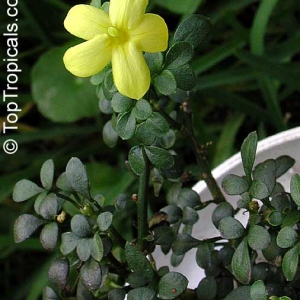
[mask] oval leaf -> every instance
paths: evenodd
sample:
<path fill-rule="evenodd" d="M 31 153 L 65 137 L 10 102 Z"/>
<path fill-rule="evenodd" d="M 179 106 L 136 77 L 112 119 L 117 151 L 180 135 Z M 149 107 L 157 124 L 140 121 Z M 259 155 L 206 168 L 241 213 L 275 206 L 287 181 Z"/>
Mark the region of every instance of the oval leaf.
<path fill-rule="evenodd" d="M 109 228 L 112 223 L 113 216 L 112 213 L 108 212 L 104 212 L 100 214 L 97 219 L 97 223 L 99 227 L 99 230 L 104 231 L 105 231 Z"/>
<path fill-rule="evenodd" d="M 116 131 L 123 140 L 127 140 L 131 138 L 134 134 L 136 123 L 136 119 L 131 111 L 128 112 L 119 114 L 117 120 Z"/>
<path fill-rule="evenodd" d="M 292 246 L 296 241 L 298 237 L 298 235 L 296 231 L 291 227 L 283 227 L 279 232 L 277 236 L 277 245 L 282 248 L 288 248 Z"/>
<path fill-rule="evenodd" d="M 134 147 L 130 149 L 128 158 L 130 166 L 134 172 L 135 174 L 139 175 L 143 173 L 145 169 L 146 164 L 143 153 L 143 149 L 139 146 L 134 146 Z"/>
<path fill-rule="evenodd" d="M 171 272 L 166 274 L 160 279 L 158 289 L 159 287 L 159 296 L 163 299 L 173 299 L 177 297 L 186 290 L 188 285 L 188 281 L 186 277 L 179 273 L 175 272 Z"/>
<path fill-rule="evenodd" d="M 224 218 L 220 221 L 218 230 L 219 230 L 222 237 L 228 239 L 235 239 L 243 236 L 245 232 L 245 230 L 243 226 L 238 220 L 233 217 L 228 217 Z"/>
<path fill-rule="evenodd" d="M 174 242 L 172 249 L 175 255 L 182 255 L 189 251 L 189 250 L 198 246 L 198 245 L 202 242 L 192 237 L 191 235 L 183 233 L 179 233 L 181 234 L 178 234 L 175 241 Z"/>
<path fill-rule="evenodd" d="M 13 190 L 13 200 L 16 202 L 22 202 L 29 199 L 34 196 L 45 191 L 45 190 L 39 187 L 34 183 L 33 182 L 26 179 L 23 179 L 16 183 Z"/>
<path fill-rule="evenodd" d="M 298 174 L 294 174 L 292 177 L 290 184 L 290 188 L 291 196 L 293 200 L 296 204 L 298 206 L 300 206 L 300 175 Z"/>
<path fill-rule="evenodd" d="M 229 195 L 240 195 L 247 191 L 249 189 L 249 185 L 247 181 L 242 177 L 233 174 L 229 174 L 223 179 L 222 183 L 222 187 L 225 192 Z"/>
<path fill-rule="evenodd" d="M 243 165 L 244 170 L 246 175 L 248 179 L 251 179 L 251 175 L 253 166 L 254 164 L 257 147 L 257 143 L 258 139 L 257 134 L 256 132 L 251 132 L 244 141 L 241 147 L 241 154 Z"/>
<path fill-rule="evenodd" d="M 158 169 L 171 167 L 174 163 L 173 155 L 168 151 L 164 149 L 154 146 L 145 146 L 145 151 L 148 158 L 153 165 L 158 168 Z"/>
<path fill-rule="evenodd" d="M 53 160 L 49 159 L 42 165 L 40 173 L 40 178 L 42 185 L 46 190 L 50 190 L 52 186 L 53 182 L 54 174 L 54 165 Z"/>
<path fill-rule="evenodd" d="M 57 243 L 58 239 L 58 234 L 59 232 L 58 225 L 56 222 L 52 222 L 47 224 L 43 227 L 43 228 L 40 235 L 40 241 L 43 247 L 47 250 L 52 251 L 55 247 Z"/>
<path fill-rule="evenodd" d="M 81 269 L 80 270 L 81 279 L 83 284 L 89 291 L 93 292 L 99 289 L 101 285 L 102 281 L 102 274 L 100 266 L 94 259 L 90 259 L 89 261 L 85 262 Z"/>
<path fill-rule="evenodd" d="M 147 300 L 152 300 L 156 299 L 156 292 L 153 290 L 147 287 L 141 287 L 131 290 L 128 294 L 128 300 L 142 300 L 140 299 Z"/>
<path fill-rule="evenodd" d="M 269 232 L 264 227 L 256 225 L 254 225 L 250 227 L 248 235 L 248 242 L 250 247 L 255 250 L 262 250 L 266 248 L 270 245 L 271 241 L 271 238 Z"/>
<path fill-rule="evenodd" d="M 215 208 L 212 214 L 212 221 L 216 228 L 218 228 L 221 220 L 227 217 L 232 217 L 234 213 L 234 210 L 232 206 L 229 202 L 222 202 Z"/>
<path fill-rule="evenodd" d="M 77 236 L 81 238 L 88 237 L 91 233 L 91 228 L 89 223 L 86 217 L 80 214 L 78 214 L 74 216 L 71 221 L 71 228 L 73 233 Z"/>
<path fill-rule="evenodd" d="M 298 266 L 299 256 L 299 245 L 296 245 L 296 246 L 287 251 L 283 258 L 282 265 L 282 269 L 285 276 L 288 281 L 292 281 L 294 278 L 296 274 Z"/>
<path fill-rule="evenodd" d="M 65 257 L 57 257 L 52 263 L 49 269 L 48 274 L 48 278 L 52 285 L 53 285 L 54 289 L 60 293 L 65 287 L 67 283 L 67 280 L 69 272 L 69 262 L 67 258 Z"/>

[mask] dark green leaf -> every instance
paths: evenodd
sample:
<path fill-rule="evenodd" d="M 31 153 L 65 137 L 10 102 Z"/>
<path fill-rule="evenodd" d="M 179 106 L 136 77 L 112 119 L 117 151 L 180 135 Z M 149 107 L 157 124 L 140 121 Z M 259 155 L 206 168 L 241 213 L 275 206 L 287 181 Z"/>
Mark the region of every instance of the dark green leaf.
<path fill-rule="evenodd" d="M 276 165 L 275 160 L 271 159 L 269 159 L 261 163 L 255 167 L 255 169 L 253 173 L 253 180 L 257 180 L 263 182 L 267 187 L 270 194 L 271 194 L 275 186 L 276 180 Z"/>
<path fill-rule="evenodd" d="M 177 206 L 173 204 L 171 204 L 161 209 L 161 211 L 165 212 L 168 216 L 167 215 L 167 220 L 170 224 L 174 224 L 175 223 L 181 218 L 182 214 L 182 209 Z"/>
<path fill-rule="evenodd" d="M 190 207 L 186 206 L 183 209 L 182 219 L 182 223 L 185 225 L 193 225 L 199 220 L 199 216 L 197 212 L 197 211 Z"/>
<path fill-rule="evenodd" d="M 282 269 L 285 276 L 288 281 L 292 281 L 294 278 L 296 274 L 298 266 L 299 256 L 299 244 L 296 245 L 296 246 L 287 251 L 283 258 L 282 265 Z"/>
<path fill-rule="evenodd" d="M 228 294 L 223 300 L 252 300 L 250 294 L 250 286 L 241 286 L 236 289 L 235 289 Z"/>
<path fill-rule="evenodd" d="M 117 90 L 114 84 L 112 70 L 110 69 L 106 72 L 105 76 L 102 87 L 103 87 L 103 92 L 107 100 L 112 100 L 113 95 L 117 92 Z"/>
<path fill-rule="evenodd" d="M 165 118 L 160 114 L 156 112 L 154 112 L 146 121 L 149 127 L 154 133 L 156 137 L 161 137 L 165 135 L 169 130 L 169 125 Z"/>
<path fill-rule="evenodd" d="M 178 234 L 174 242 L 172 250 L 173 250 L 174 254 L 178 255 L 182 255 L 189 251 L 189 250 L 198 246 L 201 242 L 190 235 L 189 234 L 181 233 L 182 234 Z"/>
<path fill-rule="evenodd" d="M 269 196 L 270 194 L 268 188 L 264 182 L 256 180 L 254 180 L 251 185 L 249 192 L 252 197 L 260 200 L 265 198 Z"/>
<path fill-rule="evenodd" d="M 56 222 L 52 222 L 47 224 L 43 227 L 43 228 L 40 235 L 40 241 L 43 247 L 47 250 L 52 251 L 55 247 L 57 243 L 58 239 L 58 234 L 59 232 L 58 225 Z"/>
<path fill-rule="evenodd" d="M 156 75 L 161 72 L 163 64 L 164 58 L 163 54 L 160 52 L 152 53 L 148 53 L 148 52 L 144 54 L 145 59 L 148 65 L 150 70 L 151 76 L 152 77 Z"/>
<path fill-rule="evenodd" d="M 78 257 L 80 260 L 85 262 L 86 261 L 90 258 L 91 252 L 91 243 L 92 239 L 83 238 L 79 240 L 78 241 L 78 242 L 76 250 Z"/>
<path fill-rule="evenodd" d="M 127 299 L 130 300 L 142 300 L 140 299 L 147 300 L 155 300 L 156 298 L 156 293 L 153 289 L 146 287 L 141 287 L 131 290 L 128 294 L 128 295 Z"/>
<path fill-rule="evenodd" d="M 209 243 L 207 242 L 203 242 L 201 243 L 200 243 L 197 249 L 196 256 L 196 261 L 199 267 L 205 269 L 206 269 L 211 265 L 212 261 L 212 250 Z"/>
<path fill-rule="evenodd" d="M 188 42 L 192 44 L 194 48 L 197 48 L 206 38 L 210 32 L 212 28 L 212 24 L 210 20 L 205 16 L 197 14 L 193 14 L 195 15 L 192 15 L 181 23 L 178 27 L 175 33 L 174 38 L 174 42 L 183 41 L 184 41 Z"/>
<path fill-rule="evenodd" d="M 172 69 L 171 71 L 176 81 L 177 85 L 177 87 L 185 91 L 189 91 L 193 89 L 195 87 L 196 81 L 196 76 L 192 68 L 189 64 L 185 64 L 187 65 L 184 65 L 175 69 Z"/>
<path fill-rule="evenodd" d="M 143 173 L 145 169 L 146 164 L 143 153 L 143 149 L 139 146 L 134 146 L 134 147 L 130 149 L 128 158 L 130 166 L 134 172 L 135 174 L 139 175 Z"/>
<path fill-rule="evenodd" d="M 214 210 L 212 214 L 212 221 L 216 228 L 218 228 L 221 220 L 226 217 L 232 217 L 234 213 L 234 210 L 232 206 L 229 202 L 223 202 L 219 204 L 218 205 Z"/>
<path fill-rule="evenodd" d="M 276 178 L 278 178 L 284 174 L 295 164 L 295 160 L 292 158 L 288 156 L 284 155 L 285 156 L 281 156 L 275 159 L 276 166 Z"/>
<path fill-rule="evenodd" d="M 35 232 L 37 228 L 46 223 L 45 221 L 38 218 L 32 215 L 28 214 L 23 214 L 18 217 L 14 224 L 14 239 L 15 243 L 18 243 L 22 242 L 28 238 Z"/>
<path fill-rule="evenodd" d="M 292 227 L 293 226 L 297 223 L 300 222 L 300 211 L 296 210 L 294 210 L 286 214 L 285 218 L 284 218 L 282 223 L 282 227 L 288 226 Z"/>
<path fill-rule="evenodd" d="M 190 62 L 193 56 L 194 52 L 192 44 L 188 42 L 178 42 L 176 43 L 170 47 L 166 55 L 165 66 L 166 69 L 175 69 L 184 65 Z"/>
<path fill-rule="evenodd" d="M 117 210 L 121 210 L 125 208 L 126 205 L 129 200 L 129 197 L 125 194 L 119 194 L 116 199 L 115 203 L 116 203 L 115 205 Z"/>
<path fill-rule="evenodd" d="M 111 105 L 115 112 L 120 113 L 125 113 L 129 111 L 134 105 L 134 100 L 131 99 L 119 93 L 115 93 L 111 101 Z"/>
<path fill-rule="evenodd" d="M 164 70 L 158 75 L 154 77 L 153 83 L 155 87 L 158 92 L 164 95 L 170 95 L 175 93 L 176 91 L 177 86 L 175 78 L 172 72 L 168 70 Z"/>
<path fill-rule="evenodd" d="M 56 218 L 58 210 L 58 201 L 57 197 L 54 193 L 50 193 L 52 194 L 49 194 L 42 200 L 40 205 L 39 208 L 39 213 L 44 219 L 49 220 L 53 220 Z"/>
<path fill-rule="evenodd" d="M 174 131 L 175 130 L 170 129 L 165 135 L 158 139 L 159 143 L 163 148 L 167 149 L 172 148 L 175 143 L 176 139 L 176 135 Z"/>
<path fill-rule="evenodd" d="M 243 284 L 247 284 L 250 282 L 251 274 L 251 263 L 248 248 L 247 238 L 243 238 L 245 239 L 240 243 L 235 252 L 233 256 L 231 265 L 233 273 L 233 274 L 239 282 Z"/>
<path fill-rule="evenodd" d="M 271 239 L 269 233 L 264 227 L 256 225 L 253 225 L 252 227 L 251 225 L 248 234 L 248 243 L 251 248 L 255 250 L 262 250 L 266 248 L 270 245 L 271 241 Z"/>
<path fill-rule="evenodd" d="M 222 187 L 225 192 L 229 195 L 240 195 L 247 191 L 248 191 L 249 187 L 248 181 L 247 181 L 242 177 L 233 174 L 229 174 L 223 179 L 222 183 Z"/>
<path fill-rule="evenodd" d="M 170 167 L 165 169 L 161 169 L 161 174 L 165 177 L 169 179 L 179 179 L 184 172 L 185 166 L 185 164 L 182 157 L 178 155 L 171 155 L 173 156 L 174 164 Z"/>
<path fill-rule="evenodd" d="M 74 216 L 71 221 L 71 227 L 72 233 L 81 238 L 87 237 L 92 233 L 90 225 L 87 219 L 84 215 L 78 214 Z"/>
<path fill-rule="evenodd" d="M 283 227 L 279 232 L 277 238 L 277 245 L 282 248 L 288 248 L 292 246 L 296 241 L 298 237 L 298 235 L 296 231 L 291 227 Z"/>
<path fill-rule="evenodd" d="M 153 229 L 154 239 L 155 244 L 165 246 L 171 246 L 173 242 L 176 238 L 176 234 L 172 227 L 164 226 L 160 226 Z"/>
<path fill-rule="evenodd" d="M 41 168 L 40 175 L 40 179 L 43 187 L 48 191 L 51 189 L 53 183 L 54 171 L 54 165 L 53 160 L 49 159 L 50 160 L 45 161 Z"/>
<path fill-rule="evenodd" d="M 136 103 L 132 111 L 132 112 L 135 117 L 136 118 L 140 120 L 145 120 L 149 118 L 151 116 L 152 112 L 152 108 L 150 104 L 147 100 L 143 99 L 136 101 Z"/>
<path fill-rule="evenodd" d="M 80 273 L 82 282 L 88 290 L 92 292 L 97 290 L 100 288 L 102 281 L 102 274 L 100 266 L 94 259 L 91 259 L 84 263 L 84 264 L 80 270 Z"/>
<path fill-rule="evenodd" d="M 271 241 L 270 245 L 266 248 L 262 250 L 263 256 L 269 261 L 275 261 L 278 256 L 281 255 L 282 251 L 280 247 L 277 245 L 276 238 L 277 232 L 276 234 L 271 232 L 270 231 Z"/>
<path fill-rule="evenodd" d="M 87 198 L 90 198 L 89 185 L 86 169 L 82 162 L 78 159 L 78 158 L 74 157 L 69 160 L 69 161 L 66 167 L 66 176 L 69 183 L 74 190 L 82 195 Z"/>
<path fill-rule="evenodd" d="M 275 226 L 279 226 L 281 225 L 283 220 L 283 216 L 281 212 L 279 211 L 274 210 L 270 212 L 267 217 L 267 221 L 268 221 L 270 225 Z"/>
<path fill-rule="evenodd" d="M 214 277 L 205 277 L 200 281 L 198 286 L 197 289 L 197 295 L 198 299 L 212 300 L 215 299 L 217 292 L 217 283 Z"/>
<path fill-rule="evenodd" d="M 131 138 L 134 134 L 136 123 L 136 119 L 131 111 L 129 112 L 119 114 L 117 120 L 116 131 L 123 140 L 127 140 Z"/>
<path fill-rule="evenodd" d="M 124 300 L 125 298 L 125 294 L 124 290 L 120 289 L 115 289 L 111 290 L 108 294 L 108 300 Z"/>
<path fill-rule="evenodd" d="M 156 137 L 155 131 L 154 133 L 151 127 L 150 128 L 148 122 L 146 121 L 147 122 L 143 122 L 136 127 L 135 136 L 139 143 L 145 145 L 151 145 L 155 141 Z"/>
<path fill-rule="evenodd" d="M 155 281 L 155 274 L 151 264 L 149 261 L 138 247 L 130 243 L 127 243 L 125 247 L 125 253 L 127 260 L 129 268 L 134 272 L 135 272 L 146 278 L 152 283 Z"/>
<path fill-rule="evenodd" d="M 18 181 L 14 187 L 13 194 L 13 200 L 16 202 L 22 202 L 29 199 L 34 196 L 45 191 L 44 189 L 39 187 L 34 183 L 33 182 L 26 179 L 21 179 L 23 180 Z"/>
<path fill-rule="evenodd" d="M 160 279 L 158 289 L 159 287 L 159 294 L 162 299 L 173 299 L 177 297 L 186 290 L 188 285 L 188 281 L 186 277 L 179 273 L 175 272 L 171 272 L 166 274 Z"/>
<path fill-rule="evenodd" d="M 263 281 L 259 280 L 260 281 L 253 282 L 255 283 L 251 286 L 250 293 L 252 300 L 267 300 L 267 293 L 265 285 Z"/>
<path fill-rule="evenodd" d="M 168 151 L 164 149 L 154 146 L 145 146 L 145 151 L 147 156 L 150 161 L 155 167 L 159 169 L 162 168 L 167 168 L 172 166 L 174 162 L 174 160 L 172 154 Z"/>
<path fill-rule="evenodd" d="M 57 257 L 52 263 L 49 269 L 48 274 L 48 278 L 55 290 L 61 293 L 64 289 L 67 283 L 67 280 L 69 272 L 69 262 L 67 258 L 65 257 Z"/>
<path fill-rule="evenodd" d="M 293 200 L 296 204 L 298 206 L 300 206 L 300 175 L 298 174 L 294 174 L 291 179 L 290 186 L 290 188 L 291 196 Z"/>
<path fill-rule="evenodd" d="M 254 164 L 257 146 L 257 142 L 258 138 L 256 132 L 251 132 L 244 141 L 241 147 L 241 154 L 243 165 L 244 170 L 246 175 L 248 179 L 252 179 L 251 178 L 252 169 Z"/>
<path fill-rule="evenodd" d="M 227 239 L 235 239 L 243 236 L 245 232 L 245 230 L 243 226 L 238 220 L 233 217 L 226 217 L 221 220 L 220 221 L 218 229 L 219 229 L 221 236 Z"/>

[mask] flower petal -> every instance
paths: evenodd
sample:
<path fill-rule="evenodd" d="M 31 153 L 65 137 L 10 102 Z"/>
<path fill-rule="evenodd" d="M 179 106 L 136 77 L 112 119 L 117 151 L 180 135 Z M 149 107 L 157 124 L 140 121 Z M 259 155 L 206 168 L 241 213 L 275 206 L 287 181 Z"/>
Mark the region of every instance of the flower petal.
<path fill-rule="evenodd" d="M 119 92 L 124 95 L 131 98 L 135 99 L 139 99 L 146 93 L 149 88 L 150 84 L 150 72 L 145 60 L 141 51 L 137 49 L 133 43 L 127 43 L 122 46 L 120 46 L 114 49 L 112 55 L 112 66 L 113 72 L 114 82 Z"/>
<path fill-rule="evenodd" d="M 65 28 L 72 34 L 78 37 L 83 39 L 88 40 L 99 34 L 103 33 L 107 33 L 107 29 L 110 25 L 108 14 L 107 14 L 102 10 L 92 6 L 88 5 L 76 5 L 70 9 L 65 19 L 64 24 Z"/>
<path fill-rule="evenodd" d="M 108 64 L 111 59 L 112 52 L 112 48 L 110 40 L 106 34 L 101 34 L 96 36 L 92 39 L 70 48 L 66 52 L 63 59 L 65 66 L 70 72 L 76 76 L 81 77 L 88 77 L 94 75 L 98 73 Z"/>
<path fill-rule="evenodd" d="M 145 14 L 142 21 L 137 28 L 131 31 L 131 37 L 133 42 L 137 43 L 142 51 L 149 52 L 158 52 L 166 50 L 168 43 L 168 29 L 164 19 L 157 15 L 153 14 Z"/>
<path fill-rule="evenodd" d="M 113 26 L 119 29 L 127 30 L 128 29 L 132 29 L 136 28 L 141 21 L 145 12 L 146 8 L 148 4 L 148 0 L 110 0 L 109 16 L 110 20 Z"/>

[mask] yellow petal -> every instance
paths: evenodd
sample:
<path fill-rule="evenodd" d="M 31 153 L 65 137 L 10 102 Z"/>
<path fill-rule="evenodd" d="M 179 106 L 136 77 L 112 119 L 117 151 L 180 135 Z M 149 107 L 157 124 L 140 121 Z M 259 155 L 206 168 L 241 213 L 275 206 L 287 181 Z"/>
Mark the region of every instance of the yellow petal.
<path fill-rule="evenodd" d="M 138 100 L 146 93 L 149 88 L 150 84 L 150 74 L 149 69 L 146 63 L 141 51 L 137 49 L 133 43 L 127 43 L 114 49 L 112 55 L 112 66 L 113 72 L 114 82 L 119 92 L 124 95 L 131 98 Z"/>
<path fill-rule="evenodd" d="M 92 39 L 70 48 L 66 52 L 63 59 L 65 66 L 70 72 L 76 76 L 81 77 L 88 77 L 94 75 L 98 73 L 108 64 L 111 59 L 112 52 L 112 48 L 110 40 L 106 34 L 101 34 L 96 36 Z"/>
<path fill-rule="evenodd" d="M 141 21 L 145 12 L 146 8 L 148 4 L 148 0 L 110 0 L 109 16 L 110 20 L 113 26 L 119 29 L 127 30 L 128 29 L 132 29 L 136 28 Z"/>
<path fill-rule="evenodd" d="M 168 43 L 168 29 L 164 19 L 157 15 L 153 14 L 145 14 L 142 21 L 137 28 L 131 31 L 131 37 L 132 41 L 138 45 L 142 51 L 149 52 L 158 52 L 166 50 Z"/>
<path fill-rule="evenodd" d="M 76 5 L 70 9 L 65 19 L 64 24 L 65 28 L 72 34 L 78 37 L 83 39 L 88 40 L 99 34 L 103 33 L 107 33 L 107 29 L 110 25 L 108 14 L 107 14 L 102 10 L 92 6 L 88 5 Z"/>

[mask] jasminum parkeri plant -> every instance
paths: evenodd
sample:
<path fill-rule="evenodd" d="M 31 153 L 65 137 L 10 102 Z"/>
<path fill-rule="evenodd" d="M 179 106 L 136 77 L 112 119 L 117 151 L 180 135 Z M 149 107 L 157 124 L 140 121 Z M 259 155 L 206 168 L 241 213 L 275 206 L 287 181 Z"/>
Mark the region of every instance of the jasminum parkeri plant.
<path fill-rule="evenodd" d="M 255 132 L 249 134 L 240 148 L 245 176 L 227 175 L 219 187 L 210 170 L 207 155 L 207 145 L 200 145 L 194 132 L 193 121 L 193 112 L 190 101 L 196 79 L 190 63 L 199 46 L 210 32 L 212 25 L 207 17 L 200 15 L 192 15 L 181 23 L 176 30 L 171 44 L 167 50 L 168 30 L 161 17 L 145 13 L 148 0 L 111 0 L 109 4 L 100 5 L 98 1 L 92 1 L 91 5 L 79 5 L 70 9 L 65 21 L 66 29 L 75 35 L 88 41 L 71 48 L 65 53 L 64 62 L 68 70 L 78 76 L 90 76 L 98 97 L 100 110 L 108 119 L 103 128 L 103 139 L 109 147 L 114 147 L 120 138 L 127 141 L 130 148 L 126 151 L 128 175 L 134 177 L 134 184 L 114 199 L 106 199 L 102 194 L 92 194 L 87 171 L 82 161 L 75 157 L 70 159 L 64 172 L 56 178 L 54 162 L 50 159 L 41 166 L 39 185 L 24 178 L 16 184 L 12 195 L 15 202 L 33 201 L 33 211 L 17 217 L 14 228 L 14 241 L 20 244 L 40 228 L 40 241 L 44 248 L 57 254 L 49 269 L 49 286 L 44 288 L 43 300 L 88 300 L 103 299 L 124 300 L 156 299 L 241 300 L 275 300 L 300 299 L 298 263 L 300 250 L 299 234 L 300 176 L 296 174 L 291 178 L 291 192 L 286 192 L 276 180 L 293 166 L 295 160 L 285 155 L 254 165 L 258 138 Z M 194 289 L 188 288 L 188 279 L 180 273 L 169 270 L 170 263 L 158 268 L 153 254 L 156 248 L 161 248 L 162 255 L 172 252 L 172 265 L 177 266 L 191 249 L 196 249 L 195 266 L 205 269 L 205 276 Z M 203 240 L 193 235 L 193 228 L 199 220 L 199 212 L 205 210 L 210 204 L 215 206 L 211 218 L 220 235 Z M 193 182 L 204 180 L 213 198 L 204 202 L 192 188 Z M 240 211 L 249 213 L 247 225 L 243 226 L 235 216 Z M 240 199 L 236 208 L 229 201 L 231 195 L 238 195 Z M 155 212 L 152 205 L 156 198 L 161 201 L 159 209 Z M 176 145 L 180 143 L 186 145 L 184 154 Z"/>

